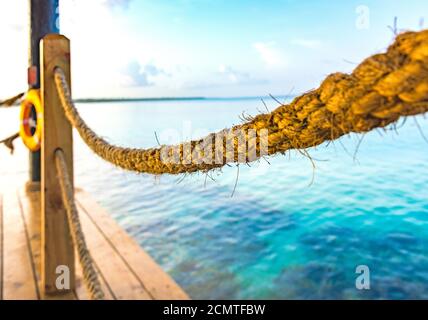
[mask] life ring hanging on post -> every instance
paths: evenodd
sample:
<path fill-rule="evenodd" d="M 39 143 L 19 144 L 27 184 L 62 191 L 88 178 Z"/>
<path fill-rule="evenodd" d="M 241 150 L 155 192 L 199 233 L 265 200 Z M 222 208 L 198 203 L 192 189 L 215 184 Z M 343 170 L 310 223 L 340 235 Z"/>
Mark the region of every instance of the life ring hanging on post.
<path fill-rule="evenodd" d="M 43 125 L 43 110 L 39 94 L 39 90 L 34 89 L 30 89 L 27 94 L 25 100 L 21 103 L 20 120 L 20 135 L 24 143 L 29 150 L 34 152 L 39 150 L 41 146 Z"/>

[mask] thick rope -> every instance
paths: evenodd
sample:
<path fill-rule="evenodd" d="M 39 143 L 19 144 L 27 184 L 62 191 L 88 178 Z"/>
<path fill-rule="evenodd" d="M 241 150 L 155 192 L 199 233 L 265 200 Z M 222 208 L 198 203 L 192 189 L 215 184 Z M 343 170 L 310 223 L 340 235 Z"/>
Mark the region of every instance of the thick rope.
<path fill-rule="evenodd" d="M 203 139 L 174 146 L 148 149 L 134 149 L 115 146 L 104 140 L 88 127 L 78 113 L 72 101 L 70 91 L 63 72 L 58 67 L 55 72 L 56 85 L 66 116 L 79 133 L 87 145 L 102 158 L 125 169 L 156 174 L 176 174 L 201 170 L 205 171 L 223 166 L 230 162 L 247 162 L 256 160 L 262 156 L 263 129 L 268 129 L 267 154 L 271 155 L 293 149 L 303 149 L 316 146 L 326 141 L 333 140 L 351 132 L 362 133 L 396 122 L 400 117 L 421 114 L 428 111 L 428 30 L 417 32 L 408 32 L 398 35 L 395 41 L 384 54 L 376 54 L 363 61 L 351 74 L 335 73 L 327 77 L 318 89 L 311 91 L 296 98 L 290 104 L 280 106 L 271 113 L 258 115 L 246 123 L 220 132 L 211 134 Z M 168 155 L 174 154 L 179 156 L 175 161 L 166 161 L 162 155 L 166 148 Z M 246 139 L 242 140 L 228 133 L 243 132 Z M 220 147 L 207 144 L 211 141 L 220 141 Z M 244 157 L 240 157 L 238 151 L 244 150 Z M 253 147 L 246 151 L 247 145 Z"/>
<path fill-rule="evenodd" d="M 59 179 L 62 195 L 63 202 L 66 209 L 68 221 L 74 247 L 77 249 L 78 257 L 80 263 L 83 271 L 83 280 L 91 300 L 104 300 L 104 295 L 97 274 L 93 265 L 93 261 L 87 247 L 83 231 L 82 230 L 78 212 L 74 200 L 74 194 L 72 185 L 69 178 L 68 171 L 63 151 L 59 149 L 55 153 L 55 161 L 57 173 Z"/>
<path fill-rule="evenodd" d="M 5 100 L 0 101 L 0 107 L 11 107 L 23 97 L 25 93 L 20 93 L 15 96 Z M 14 146 L 13 142 L 19 137 L 19 133 L 17 133 L 0 141 L 0 144 L 4 144 L 10 151 L 12 155 L 14 151 Z"/>
<path fill-rule="evenodd" d="M 0 144 L 4 144 L 10 151 L 12 155 L 14 151 L 14 146 L 13 142 L 20 136 L 19 132 L 15 134 L 0 141 Z"/>
<path fill-rule="evenodd" d="M 13 105 L 23 97 L 25 93 L 20 93 L 15 96 L 5 100 L 0 101 L 0 106 L 7 107 L 13 106 Z"/>

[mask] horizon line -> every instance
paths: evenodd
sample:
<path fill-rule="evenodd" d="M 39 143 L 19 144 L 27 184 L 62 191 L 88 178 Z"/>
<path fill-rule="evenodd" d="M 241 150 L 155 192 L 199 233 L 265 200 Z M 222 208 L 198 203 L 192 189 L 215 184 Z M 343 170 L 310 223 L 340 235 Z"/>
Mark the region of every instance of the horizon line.
<path fill-rule="evenodd" d="M 271 99 L 275 100 L 280 99 L 287 99 L 295 97 L 297 95 L 266 95 L 264 96 L 244 96 L 222 97 L 196 96 L 182 97 L 122 97 L 100 98 L 81 98 L 73 99 L 74 102 L 79 103 L 87 103 L 110 102 L 145 102 L 168 101 L 186 101 L 215 100 L 244 100 L 267 99 Z"/>

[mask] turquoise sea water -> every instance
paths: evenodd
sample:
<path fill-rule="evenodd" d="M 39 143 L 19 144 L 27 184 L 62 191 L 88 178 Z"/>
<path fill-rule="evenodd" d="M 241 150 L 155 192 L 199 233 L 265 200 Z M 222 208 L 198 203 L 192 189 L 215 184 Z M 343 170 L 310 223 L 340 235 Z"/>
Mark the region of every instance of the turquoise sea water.
<path fill-rule="evenodd" d="M 409 118 L 398 130 L 372 132 L 365 135 L 354 158 L 354 154 L 362 136 L 358 135 L 343 138 L 338 142 L 309 150 L 312 157 L 317 160 L 314 173 L 310 161 L 297 152 L 268 158 L 250 166 L 241 165 L 237 174 L 237 166 L 227 167 L 207 178 L 203 173 L 186 176 L 154 176 L 127 172 L 117 169 L 94 156 L 76 135 L 75 152 L 76 185 L 88 190 L 142 246 L 194 298 L 255 299 L 359 299 L 428 299 L 428 144 L 422 137 L 413 118 Z M 242 113 L 254 115 L 265 108 L 259 100 L 208 100 L 204 101 L 175 101 L 78 104 L 81 114 L 100 135 L 117 144 L 138 147 L 151 147 L 157 145 L 155 131 L 161 144 L 204 136 L 207 132 L 240 123 L 239 117 Z M 25 179 L 26 151 L 19 147 L 14 159 L 2 150 L 0 171 L 4 181 L 17 172 Z M 355 285 L 357 265 L 367 265 L 370 270 L 370 290 L 357 290 Z M 428 137 L 428 120 L 418 116 L 417 122 Z M 3 120 L 16 117 L 15 111 L 1 112 Z M 0 132 L 4 136 L 12 124 L 12 120 Z M 276 103 L 270 100 L 268 107 L 273 109 Z M 237 176 L 239 181 L 231 198 Z"/>

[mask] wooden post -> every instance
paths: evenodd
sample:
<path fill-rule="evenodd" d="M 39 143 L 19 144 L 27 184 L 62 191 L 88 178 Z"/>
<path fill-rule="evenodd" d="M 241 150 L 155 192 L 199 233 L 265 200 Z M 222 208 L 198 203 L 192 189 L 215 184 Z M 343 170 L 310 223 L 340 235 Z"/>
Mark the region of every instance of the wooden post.
<path fill-rule="evenodd" d="M 30 88 L 38 89 L 40 86 L 39 45 L 40 41 L 45 35 L 59 32 L 58 19 L 59 19 L 58 0 L 29 0 L 30 24 L 29 62 L 28 80 Z M 30 182 L 38 183 L 41 179 L 41 151 L 29 152 L 29 164 Z"/>
<path fill-rule="evenodd" d="M 58 267 L 67 266 L 69 271 L 70 281 L 70 290 L 74 290 L 75 285 L 74 252 L 65 210 L 62 200 L 59 182 L 56 172 L 54 153 L 57 148 L 62 149 L 66 158 L 69 176 L 73 179 L 72 127 L 66 118 L 60 102 L 54 80 L 54 67 L 59 67 L 64 71 L 69 85 L 71 86 L 70 77 L 70 44 L 68 39 L 62 35 L 52 34 L 44 37 L 40 43 L 41 87 L 41 98 L 44 109 L 44 123 L 42 145 L 42 177 L 41 194 L 42 248 L 41 267 L 42 283 L 46 294 L 60 294 L 68 291 L 57 287 L 57 279 L 65 274 L 59 271 Z"/>

